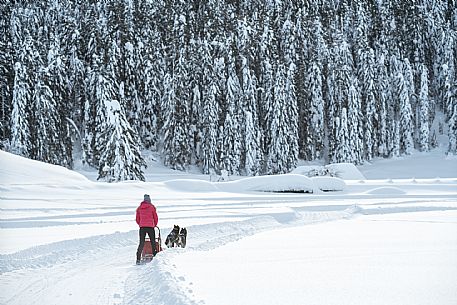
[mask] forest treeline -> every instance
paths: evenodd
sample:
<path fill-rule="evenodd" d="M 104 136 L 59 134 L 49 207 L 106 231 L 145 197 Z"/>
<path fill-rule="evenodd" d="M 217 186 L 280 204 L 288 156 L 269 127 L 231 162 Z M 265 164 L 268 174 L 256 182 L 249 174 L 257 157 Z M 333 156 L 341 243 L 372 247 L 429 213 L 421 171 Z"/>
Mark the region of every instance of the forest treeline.
<path fill-rule="evenodd" d="M 457 153 L 457 4 L 455 0 L 283 0 L 207 0 L 71 0 L 13 1 L 1 0 L 0 39 L 0 143 L 2 149 L 30 158 L 72 168 L 75 148 L 81 149 L 83 161 L 99 170 L 99 178 L 111 181 L 134 179 L 143 180 L 145 162 L 141 151 L 149 150 L 158 153 L 166 166 L 182 170 L 196 164 L 205 173 L 236 175 L 251 175 L 285 173 L 294 168 L 299 160 L 362 163 L 376 157 L 387 158 L 411 153 L 414 149 L 428 151 L 437 145 L 437 136 L 448 136 L 448 153 Z"/>

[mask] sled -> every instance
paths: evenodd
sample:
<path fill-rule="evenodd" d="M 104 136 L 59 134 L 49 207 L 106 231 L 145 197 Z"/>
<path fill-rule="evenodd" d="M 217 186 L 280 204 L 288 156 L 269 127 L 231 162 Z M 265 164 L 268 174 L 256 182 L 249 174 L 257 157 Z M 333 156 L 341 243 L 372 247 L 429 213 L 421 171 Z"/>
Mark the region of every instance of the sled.
<path fill-rule="evenodd" d="M 141 257 L 141 261 L 144 263 L 152 261 L 153 257 L 152 244 L 150 239 L 148 235 L 145 239 L 145 243 L 143 249 Z M 158 253 L 164 249 L 162 249 L 161 240 L 161 236 L 159 227 L 154 227 L 155 233 L 155 237 L 156 253 Z"/>

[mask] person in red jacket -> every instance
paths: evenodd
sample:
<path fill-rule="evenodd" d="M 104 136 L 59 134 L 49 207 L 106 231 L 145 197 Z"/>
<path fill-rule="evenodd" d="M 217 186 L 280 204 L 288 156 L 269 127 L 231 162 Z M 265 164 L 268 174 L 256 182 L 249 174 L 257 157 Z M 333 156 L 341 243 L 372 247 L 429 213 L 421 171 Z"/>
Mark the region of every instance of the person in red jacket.
<path fill-rule="evenodd" d="M 136 221 L 139 226 L 139 244 L 136 255 L 136 263 L 140 265 L 141 255 L 143 249 L 145 241 L 146 233 L 147 233 L 151 241 L 153 252 L 153 256 L 157 255 L 156 254 L 155 229 L 158 223 L 158 217 L 155 206 L 151 202 L 150 196 L 148 194 L 144 194 L 144 199 L 136 210 Z"/>

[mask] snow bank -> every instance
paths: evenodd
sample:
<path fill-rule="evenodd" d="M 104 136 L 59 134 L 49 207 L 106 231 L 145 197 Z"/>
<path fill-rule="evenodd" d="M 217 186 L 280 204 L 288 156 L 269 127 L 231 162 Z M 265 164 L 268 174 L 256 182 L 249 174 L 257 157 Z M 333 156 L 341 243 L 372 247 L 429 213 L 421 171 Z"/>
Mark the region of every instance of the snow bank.
<path fill-rule="evenodd" d="M 342 179 L 334 177 L 319 176 L 317 177 L 312 177 L 311 179 L 315 186 L 321 190 L 322 191 L 342 191 L 346 188 L 346 183 Z"/>
<path fill-rule="evenodd" d="M 164 184 L 166 187 L 173 190 L 189 192 L 205 192 L 218 191 L 218 188 L 212 183 L 207 181 L 190 179 L 175 179 L 173 180 L 165 181 Z"/>
<path fill-rule="evenodd" d="M 283 175 L 260 176 L 245 178 L 236 181 L 226 182 L 221 182 L 217 183 L 218 188 L 227 191 L 253 191 L 276 192 L 300 192 L 311 193 L 318 192 L 312 180 L 306 176 L 295 174 L 281 174 Z"/>
<path fill-rule="evenodd" d="M 0 184 L 40 184 L 44 183 L 63 184 L 78 182 L 88 182 L 89 180 L 82 175 L 78 173 L 61 166 L 53 165 L 29 159 L 19 156 L 0 150 Z"/>
<path fill-rule="evenodd" d="M 335 172 L 337 177 L 338 177 L 345 180 L 364 180 L 366 179 L 363 174 L 359 171 L 355 165 L 351 163 L 335 163 L 337 164 L 332 164 L 326 165 L 326 169 L 327 167 L 331 172 Z"/>
<path fill-rule="evenodd" d="M 395 187 L 380 187 L 368 191 L 366 192 L 367 194 L 382 195 L 402 195 L 407 193 L 403 190 Z"/>
<path fill-rule="evenodd" d="M 275 175 L 250 177 L 228 182 L 210 182 L 201 180 L 185 179 L 177 179 L 163 182 L 168 189 L 177 191 L 188 192 L 210 192 L 221 191 L 240 192 L 249 191 L 272 192 L 290 192 L 317 193 L 320 191 L 343 191 L 346 186 L 345 182 L 341 179 L 333 177 L 314 177 L 310 178 L 303 175 L 293 174 L 285 174 L 281 175 Z"/>
<path fill-rule="evenodd" d="M 308 177 L 323 176 L 337 177 L 346 180 L 364 180 L 366 179 L 363 174 L 359 171 L 355 165 L 351 163 L 336 163 L 323 166 L 300 166 L 295 169 L 290 173 L 294 174 L 298 174 L 308 176 Z"/>

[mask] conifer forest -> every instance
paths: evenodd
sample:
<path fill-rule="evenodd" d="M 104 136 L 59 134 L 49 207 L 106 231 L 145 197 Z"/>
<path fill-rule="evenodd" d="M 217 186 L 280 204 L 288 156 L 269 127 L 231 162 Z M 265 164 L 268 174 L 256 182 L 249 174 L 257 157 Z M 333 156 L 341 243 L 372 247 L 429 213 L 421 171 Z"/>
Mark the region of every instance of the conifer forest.
<path fill-rule="evenodd" d="M 347 162 L 358 164 L 380 157 L 388 158 L 410 154 L 413 150 L 428 151 L 439 145 L 437 138 L 445 138 L 447 154 L 457 154 L 457 0 L 91 0 L 0 0 L 0 149 L 33 159 L 73 168 L 76 150 L 83 162 L 99 170 L 99 179 L 109 181 L 144 180 L 144 150 L 158 155 L 165 166 L 181 170 L 196 166 L 205 174 L 252 175 L 287 173 L 300 161 Z"/>

